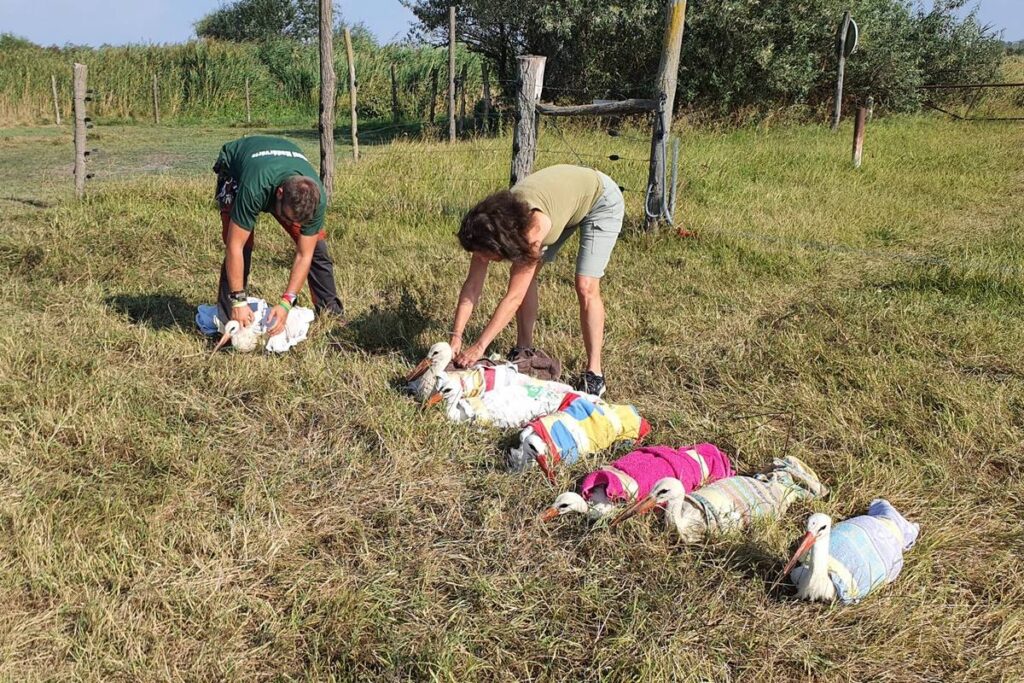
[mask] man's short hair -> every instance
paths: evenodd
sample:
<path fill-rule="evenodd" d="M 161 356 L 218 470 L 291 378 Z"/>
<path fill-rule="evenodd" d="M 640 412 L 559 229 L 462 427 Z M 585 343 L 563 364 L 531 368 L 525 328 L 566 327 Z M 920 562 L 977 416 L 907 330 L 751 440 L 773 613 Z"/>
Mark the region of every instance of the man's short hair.
<path fill-rule="evenodd" d="M 290 177 L 282 183 L 281 187 L 283 191 L 282 204 L 288 208 L 294 219 L 301 224 L 306 224 L 312 220 L 319 206 L 320 200 L 320 191 L 316 182 L 311 178 L 300 175 L 295 175 Z"/>

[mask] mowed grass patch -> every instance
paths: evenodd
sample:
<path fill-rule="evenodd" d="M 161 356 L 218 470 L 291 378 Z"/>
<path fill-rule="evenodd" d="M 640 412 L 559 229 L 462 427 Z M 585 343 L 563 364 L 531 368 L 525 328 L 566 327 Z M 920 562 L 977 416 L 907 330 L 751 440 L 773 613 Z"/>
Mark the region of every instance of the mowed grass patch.
<path fill-rule="evenodd" d="M 445 337 L 467 260 L 453 237 L 461 214 L 478 199 L 507 183 L 509 139 L 484 139 L 451 146 L 413 141 L 371 148 L 357 165 L 340 154 L 328 230 L 349 324 L 318 321 L 309 340 L 285 357 L 210 355 L 192 320 L 196 304 L 212 301 L 222 252 L 208 166 L 234 129 L 176 129 L 167 169 L 146 166 L 171 145 L 166 129 L 111 129 L 110 176 L 98 174 L 85 203 L 66 202 L 67 176 L 41 173 L 33 162 L 59 150 L 36 135 L 3 135 L 0 153 L 36 204 L 0 202 L 6 225 L 0 236 L 0 474 L 0 586 L 7 608 L 0 618 L 0 667 L 7 678 L 177 679 L 698 680 L 1015 680 L 1024 675 L 1021 442 L 1024 435 L 1024 353 L 1020 127 L 954 124 L 938 118 L 895 118 L 872 123 L 863 172 L 849 170 L 849 134 L 812 127 L 685 132 L 679 221 L 698 238 L 640 234 L 646 142 L 566 127 L 542 130 L 539 165 L 585 160 L 627 187 L 628 224 L 603 285 L 609 314 L 606 362 L 612 400 L 634 403 L 652 423 L 656 443 L 717 442 L 748 472 L 788 453 L 806 460 L 834 490 L 830 499 L 796 506 L 784 519 L 692 548 L 680 546 L 653 515 L 612 532 L 572 518 L 541 527 L 535 515 L 600 457 L 564 471 L 554 489 L 536 472 L 511 476 L 502 465 L 508 433 L 449 424 L 400 395 L 394 381 L 431 343 Z M 807 512 L 858 515 L 875 496 L 885 496 L 923 528 L 899 581 L 857 607 L 841 608 L 787 602 L 775 582 Z M 543 274 L 538 341 L 576 373 L 583 365 L 569 252 Z M 290 242 L 270 220 L 259 226 L 252 287 L 266 297 L 280 293 L 291 259 Z M 495 267 L 480 313 L 492 311 L 505 285 L 505 270 Z M 510 330 L 494 346 L 502 352 L 514 341 Z"/>

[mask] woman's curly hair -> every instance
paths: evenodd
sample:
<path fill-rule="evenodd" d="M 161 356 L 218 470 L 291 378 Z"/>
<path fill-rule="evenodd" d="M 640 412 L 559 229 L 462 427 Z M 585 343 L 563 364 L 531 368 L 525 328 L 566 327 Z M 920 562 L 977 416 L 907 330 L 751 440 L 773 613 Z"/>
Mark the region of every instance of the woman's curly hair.
<path fill-rule="evenodd" d="M 471 252 L 485 252 L 498 255 L 504 260 L 521 263 L 535 261 L 538 257 L 534 252 L 526 236 L 531 217 L 531 209 L 528 204 L 508 190 L 492 194 L 480 202 L 464 216 L 458 234 L 458 239 L 465 250 Z"/>

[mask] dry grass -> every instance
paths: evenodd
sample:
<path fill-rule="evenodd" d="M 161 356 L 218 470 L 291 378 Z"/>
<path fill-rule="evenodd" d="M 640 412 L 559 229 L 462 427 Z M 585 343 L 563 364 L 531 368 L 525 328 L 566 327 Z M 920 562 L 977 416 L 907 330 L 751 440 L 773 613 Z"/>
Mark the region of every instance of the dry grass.
<path fill-rule="evenodd" d="M 617 249 L 605 288 L 610 320 L 606 362 L 613 399 L 634 402 L 654 425 L 656 443 L 718 442 L 747 470 L 787 451 L 812 463 L 835 493 L 812 508 L 845 518 L 882 494 L 923 527 L 900 580 L 858 607 L 832 608 L 786 602 L 772 585 L 811 505 L 799 507 L 780 522 L 694 548 L 680 547 L 653 517 L 613 533 L 572 519 L 541 528 L 534 517 L 556 494 L 539 475 L 511 476 L 500 469 L 503 434 L 470 430 L 417 411 L 390 383 L 424 347 L 444 334 L 466 260 L 451 235 L 463 209 L 507 179 L 508 139 L 446 146 L 411 142 L 371 149 L 359 167 L 343 161 L 328 225 L 350 326 L 320 325 L 300 351 L 279 359 L 222 354 L 211 361 L 191 322 L 194 305 L 212 299 L 220 253 L 207 169 L 229 129 L 97 128 L 104 150 L 88 202 L 67 204 L 66 139 L 51 129 L 7 131 L 0 139 L 0 163 L 11 178 L 0 198 L 0 314 L 0 588 L 0 677 L 11 679 L 196 680 L 233 679 L 1016 681 L 1024 675 L 1024 484 L 1024 319 L 1021 255 L 1024 251 L 1024 128 L 906 117 L 873 123 L 863 172 L 848 170 L 849 134 L 808 127 L 687 134 L 681 215 L 698 240 L 630 234 Z M 539 341 L 577 371 L 582 360 L 568 258 L 544 277 Z M 260 229 L 254 286 L 271 295 L 285 282 L 289 242 L 266 224 Z M 645 143 L 573 131 L 568 139 L 581 155 L 644 156 Z M 630 190 L 643 186 L 642 162 L 598 162 Z M 540 164 L 575 159 L 547 129 Z M 502 277 L 495 275 L 485 308 L 495 303 Z M 143 175 L 156 158 L 172 172 Z M 635 226 L 640 196 L 629 192 L 629 209 Z"/>

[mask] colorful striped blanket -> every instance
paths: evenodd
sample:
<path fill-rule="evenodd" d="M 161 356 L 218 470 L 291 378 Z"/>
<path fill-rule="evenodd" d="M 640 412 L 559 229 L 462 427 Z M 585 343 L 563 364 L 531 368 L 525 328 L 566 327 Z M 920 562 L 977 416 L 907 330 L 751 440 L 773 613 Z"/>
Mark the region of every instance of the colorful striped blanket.
<path fill-rule="evenodd" d="M 528 426 L 545 444 L 547 453 L 537 453 L 535 457 L 537 463 L 550 480 L 554 481 L 554 472 L 560 462 L 574 463 L 582 457 L 608 448 L 617 442 L 626 440 L 641 441 L 650 431 L 650 427 L 633 406 L 609 404 L 590 396 L 572 393 L 567 394 L 558 411 L 530 422 Z"/>
<path fill-rule="evenodd" d="M 729 457 L 714 445 L 708 442 L 676 449 L 664 446 L 643 447 L 585 476 L 580 486 L 581 495 L 589 501 L 594 489 L 604 486 L 606 495 L 609 500 L 635 499 L 647 496 L 658 481 L 666 477 L 674 477 L 681 481 L 686 491 L 690 492 L 708 483 L 734 476 Z"/>
<path fill-rule="evenodd" d="M 877 499 L 870 504 L 867 514 L 842 521 L 831 529 L 830 544 L 829 575 L 836 589 L 837 595 L 842 602 L 848 604 L 857 602 L 879 587 L 896 580 L 903 566 L 903 553 L 913 547 L 919 535 L 919 525 L 908 521 L 887 500 Z"/>
<path fill-rule="evenodd" d="M 506 364 L 494 366 L 479 366 L 464 370 L 452 370 L 445 373 L 447 381 L 456 381 L 461 389 L 463 398 L 466 399 L 480 396 L 488 392 L 505 387 L 525 384 L 537 381 L 527 375 L 520 373 L 513 364 Z"/>
<path fill-rule="evenodd" d="M 532 420 L 557 410 L 564 400 L 566 395 L 573 391 L 572 387 L 559 383 L 533 379 L 523 374 L 529 380 L 520 384 L 489 390 L 481 395 L 461 398 L 456 405 L 449 408 L 448 417 L 455 422 L 472 421 L 490 425 L 500 428 L 518 428 Z"/>
<path fill-rule="evenodd" d="M 827 495 L 828 490 L 809 467 L 796 457 L 788 456 L 784 460 L 773 460 L 773 468 L 768 474 L 758 474 L 753 477 L 739 476 L 723 479 L 707 485 L 689 494 L 687 498 L 702 511 L 710 532 L 721 532 L 746 527 L 752 520 L 778 516 L 797 500 L 813 499 Z"/>

